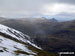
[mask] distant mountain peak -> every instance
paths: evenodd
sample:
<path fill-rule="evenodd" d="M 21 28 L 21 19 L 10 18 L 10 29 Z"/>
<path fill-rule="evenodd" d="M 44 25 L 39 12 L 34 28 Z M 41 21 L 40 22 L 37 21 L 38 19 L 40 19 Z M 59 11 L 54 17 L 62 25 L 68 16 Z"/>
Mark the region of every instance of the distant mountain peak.
<path fill-rule="evenodd" d="M 49 20 L 52 22 L 59 22 L 54 18 L 53 18 Z"/>

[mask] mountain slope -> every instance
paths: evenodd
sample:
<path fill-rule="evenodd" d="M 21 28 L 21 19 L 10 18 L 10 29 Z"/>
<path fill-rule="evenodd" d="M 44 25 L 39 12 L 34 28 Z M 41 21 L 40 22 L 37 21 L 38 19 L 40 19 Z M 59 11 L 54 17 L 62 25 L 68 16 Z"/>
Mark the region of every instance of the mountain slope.
<path fill-rule="evenodd" d="M 29 41 L 29 39 L 30 37 L 14 29 L 8 27 L 1 24 L 0 25 L 0 55 L 3 56 L 8 56 L 6 55 L 11 56 L 57 56 L 53 53 L 49 53 L 42 50 L 42 49 L 38 47 L 34 44 Z"/>
<path fill-rule="evenodd" d="M 54 52 L 67 51 L 75 51 L 75 20 L 71 21 L 59 22 L 56 21 L 55 23 L 55 20 L 52 20 L 52 22 L 48 19 L 49 20 L 44 19 L 46 20 L 38 20 L 34 22 L 32 22 L 24 20 L 20 19 L 22 20 L 17 20 L 13 19 L 15 20 L 7 20 L 0 22 L 3 24 L 18 30 L 30 36 L 31 36 L 32 40 L 35 44 L 39 46 L 46 51 L 50 52 Z"/>

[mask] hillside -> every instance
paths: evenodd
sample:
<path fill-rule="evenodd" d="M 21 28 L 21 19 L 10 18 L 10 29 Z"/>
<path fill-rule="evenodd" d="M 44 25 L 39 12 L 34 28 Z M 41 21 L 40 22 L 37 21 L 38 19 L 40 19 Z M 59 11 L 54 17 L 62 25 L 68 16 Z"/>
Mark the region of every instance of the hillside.
<path fill-rule="evenodd" d="M 23 33 L 16 30 L 8 27 L 1 24 L 0 25 L 0 55 L 3 56 L 57 56 L 53 53 L 49 53 L 44 51 L 39 47 L 36 47 L 38 46 L 34 44 L 29 41 L 29 38 L 31 38 L 27 35 L 23 34 Z"/>

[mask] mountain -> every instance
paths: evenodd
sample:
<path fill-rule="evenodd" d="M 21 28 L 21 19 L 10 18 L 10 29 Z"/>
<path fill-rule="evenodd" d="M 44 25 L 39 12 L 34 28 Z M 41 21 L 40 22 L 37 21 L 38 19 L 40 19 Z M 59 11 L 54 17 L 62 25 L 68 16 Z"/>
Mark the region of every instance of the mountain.
<path fill-rule="evenodd" d="M 23 34 L 23 33 L 12 28 L 10 28 L 4 25 L 0 24 L 0 55 L 3 56 L 57 56 L 53 53 L 50 53 L 46 52 L 39 47 L 36 47 L 38 46 L 30 42 L 29 38 L 30 39 L 31 38 L 27 35 Z"/>
<path fill-rule="evenodd" d="M 9 19 L 11 20 L 7 20 L 0 22 L 1 23 L 8 26 L 18 30 L 24 33 L 25 34 L 29 35 L 30 37 L 30 41 L 41 47 L 43 50 L 50 52 L 54 52 L 67 51 L 73 51 L 71 52 L 75 51 L 75 20 L 69 21 L 59 22 L 54 19 L 51 21 L 49 20 L 51 19 L 38 19 L 35 21 L 31 21 L 23 19 L 17 20 L 13 19 L 15 20 Z"/>
<path fill-rule="evenodd" d="M 51 52 L 61 52 L 64 51 L 62 52 L 66 51 L 69 52 L 67 51 L 74 52 L 75 50 L 75 20 L 71 21 L 66 21 L 62 22 L 50 23 L 46 22 L 48 23 L 41 23 L 41 27 L 39 28 L 42 28 L 46 34 L 44 35 L 42 35 L 36 34 L 36 38 L 34 40 L 35 43 L 39 45 L 45 50 Z"/>
<path fill-rule="evenodd" d="M 1 21 L 0 23 L 8 26 L 18 30 L 30 36 L 33 36 L 34 32 L 33 30 L 35 30 L 35 27 L 33 23 L 27 20 L 21 20 L 9 19 L 10 20 Z"/>
<path fill-rule="evenodd" d="M 51 19 L 50 20 L 48 19 L 50 22 L 57 22 L 59 21 L 54 18 Z"/>
<path fill-rule="evenodd" d="M 55 25 L 58 21 L 57 20 L 53 18 L 53 19 L 39 18 L 38 19 L 34 18 L 32 18 L 36 20 L 30 20 L 26 18 L 27 19 L 23 18 L 25 19 L 10 19 L 2 21 L 0 23 L 8 26 L 18 30 L 32 37 L 34 37 L 35 32 L 37 32 L 41 30 L 41 32 L 45 31 L 40 28 L 44 28 L 42 27 L 43 23 L 46 25 L 48 24 L 49 26 L 49 24 L 52 25 L 55 23 Z M 47 27 L 49 27 L 48 25 Z"/>

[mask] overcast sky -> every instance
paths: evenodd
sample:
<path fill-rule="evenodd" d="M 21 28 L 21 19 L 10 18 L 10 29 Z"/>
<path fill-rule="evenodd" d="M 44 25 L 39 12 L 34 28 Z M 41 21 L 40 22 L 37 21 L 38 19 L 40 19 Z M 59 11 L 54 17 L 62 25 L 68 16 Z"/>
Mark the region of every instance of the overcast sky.
<path fill-rule="evenodd" d="M 27 17 L 32 16 L 30 17 L 35 16 L 49 16 L 54 17 L 52 16 L 57 17 L 61 17 L 65 18 L 63 17 L 68 18 L 75 18 L 75 0 L 0 0 L 0 16 L 5 17 Z"/>

